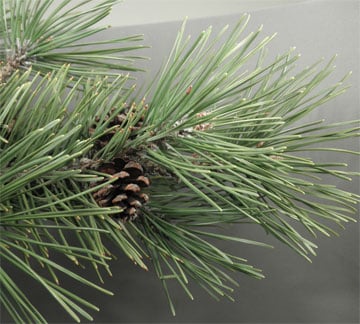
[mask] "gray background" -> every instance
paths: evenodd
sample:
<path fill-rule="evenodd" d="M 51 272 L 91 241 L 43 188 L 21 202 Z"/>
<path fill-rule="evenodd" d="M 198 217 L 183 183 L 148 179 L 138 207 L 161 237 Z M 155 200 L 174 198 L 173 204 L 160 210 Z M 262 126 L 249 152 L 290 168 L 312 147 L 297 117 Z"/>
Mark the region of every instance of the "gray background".
<path fill-rule="evenodd" d="M 240 284 L 235 293 L 236 303 L 225 300 L 215 301 L 195 285 L 191 287 L 196 300 L 190 301 L 179 287 L 173 285 L 172 294 L 177 313 L 175 319 L 171 316 L 163 290 L 151 268 L 149 274 L 133 266 L 124 256 L 112 264 L 113 278 L 107 278 L 105 286 L 116 294 L 111 298 L 86 289 L 76 288 L 102 309 L 94 317 L 95 323 L 163 323 L 359 323 L 359 224 L 349 223 L 339 237 L 326 238 L 320 237 L 315 241 L 319 248 L 311 264 L 270 237 L 266 237 L 262 230 L 235 227 L 229 228 L 232 234 L 260 240 L 275 245 L 273 250 L 239 245 L 231 246 L 232 251 L 248 259 L 250 263 L 263 269 L 267 279 L 259 281 L 240 274 L 236 276 Z M 295 45 L 302 56 L 298 64 L 301 69 L 322 57 L 328 59 L 337 53 L 337 69 L 327 83 L 333 83 L 349 71 L 354 71 L 350 81 L 352 87 L 343 95 L 328 103 L 312 114 L 307 120 L 325 118 L 329 122 L 359 118 L 359 1 L 209 1 L 214 11 L 200 10 L 200 3 L 206 6 L 205 1 L 182 1 L 184 6 L 180 11 L 177 0 L 171 6 L 171 1 L 152 1 L 152 11 L 146 7 L 141 6 L 141 0 L 133 0 L 133 4 L 115 9 L 110 19 L 114 28 L 107 32 L 106 37 L 117 37 L 122 34 L 145 33 L 144 43 L 153 46 L 143 53 L 153 59 L 144 64 L 151 72 L 146 76 L 139 76 L 139 84 L 150 79 L 168 53 L 180 25 L 179 16 L 189 15 L 188 32 L 195 37 L 202 29 L 211 24 L 215 31 L 226 24 L 234 24 L 245 10 L 253 16 L 247 30 L 255 30 L 260 24 L 264 25 L 263 36 L 278 32 L 278 36 L 269 46 L 269 55 L 274 56 Z M 69 318 L 63 317 L 61 309 L 49 300 L 46 294 L 31 287 L 31 283 L 24 277 L 23 282 L 37 299 L 37 303 L 45 313 L 50 322 L 68 322 Z M 359 194 L 359 180 L 355 179 L 350 183 L 331 181 L 344 189 Z M 342 156 L 342 161 L 347 162 L 352 170 L 359 170 L 359 158 L 352 156 Z M 345 142 L 341 146 L 359 150 L 359 140 L 352 139 Z M 331 157 L 324 153 L 312 157 L 316 159 L 327 160 Z M 166 13 L 159 17 L 154 13 L 162 10 Z M 139 14 L 132 25 L 131 18 L 135 13 Z M 4 314 L 2 322 L 8 321 Z M 187 8 L 191 13 L 183 13 Z M 63 282 L 69 286 L 73 283 Z"/>

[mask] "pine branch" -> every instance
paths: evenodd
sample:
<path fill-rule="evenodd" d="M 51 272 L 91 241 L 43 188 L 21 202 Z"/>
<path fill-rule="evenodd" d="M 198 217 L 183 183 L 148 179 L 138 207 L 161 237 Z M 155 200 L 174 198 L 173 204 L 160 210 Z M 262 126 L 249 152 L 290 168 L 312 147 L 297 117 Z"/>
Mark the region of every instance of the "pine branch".
<path fill-rule="evenodd" d="M 120 93 L 111 100 L 106 100 L 111 92 L 120 90 L 127 80 L 118 78 L 109 85 L 106 79 L 96 81 L 90 79 L 85 83 L 69 78 L 69 66 L 67 65 L 43 79 L 39 74 L 32 76 L 31 69 L 22 74 L 15 72 L 0 88 L 0 106 L 1 136 L 4 140 L 1 146 L 1 172 L 0 176 L 1 196 L 1 257 L 31 277 L 46 288 L 50 294 L 75 320 L 79 320 L 77 313 L 91 320 L 90 315 L 81 308 L 81 304 L 94 309 L 93 306 L 71 292 L 58 286 L 57 271 L 61 271 L 70 277 L 89 286 L 105 292 L 104 290 L 51 260 L 54 255 L 62 254 L 78 266 L 91 263 L 102 280 L 99 268 L 103 268 L 111 275 L 108 263 L 112 254 L 104 245 L 104 238 L 109 237 L 116 241 L 117 245 L 136 263 L 146 268 L 141 259 L 140 248 L 128 232 L 113 221 L 111 215 L 119 213 L 120 208 L 101 208 L 93 198 L 93 193 L 114 181 L 106 175 L 98 175 L 89 170 L 83 169 L 82 158 L 91 152 L 96 136 L 104 136 L 107 131 L 97 130 L 92 139 L 89 129 L 98 114 L 104 109 L 109 112 L 115 101 L 120 101 L 119 107 L 123 106 Z M 4 305 L 14 318 L 33 321 L 43 321 L 42 317 L 35 311 L 28 297 L 24 297 L 9 273 L 4 272 L 3 279 L 5 298 Z M 29 257 L 47 270 L 51 279 L 37 275 L 33 268 L 33 262 L 28 262 Z M 14 308 L 13 303 L 18 304 L 20 308 Z M 75 239 L 76 243 L 69 244 Z"/>
<path fill-rule="evenodd" d="M 144 257 L 148 257 L 164 287 L 173 313 L 175 313 L 166 281 L 175 279 L 192 300 L 189 283 L 192 279 L 214 297 L 225 296 L 229 298 L 237 282 L 228 274 L 231 270 L 262 279 L 261 271 L 251 266 L 244 259 L 217 248 L 216 240 L 267 247 L 265 243 L 218 233 L 217 228 L 230 224 L 256 224 L 306 258 L 315 253 L 316 246 L 307 236 L 315 237 L 319 233 L 328 236 L 336 234 L 331 224 L 341 227 L 351 220 L 359 196 L 325 184 L 322 178 L 329 176 L 348 181 L 359 173 L 347 170 L 345 164 L 337 161 L 318 162 L 299 154 L 315 151 L 354 154 L 359 153 L 322 144 L 359 136 L 358 120 L 327 125 L 322 120 L 299 124 L 308 113 L 345 91 L 347 75 L 335 85 L 323 89 L 320 84 L 333 72 L 333 59 L 323 66 L 320 61 L 291 77 L 295 62 L 299 59 L 293 48 L 266 64 L 267 46 L 274 36 L 259 40 L 262 28 L 243 37 L 249 17 L 245 14 L 231 31 L 226 27 L 214 36 L 210 27 L 191 42 L 185 35 L 185 22 L 181 28 L 167 62 L 143 96 L 134 93 L 135 85 L 129 86 L 129 77 L 118 72 L 138 70 L 128 64 L 139 57 L 126 54 L 142 45 L 122 45 L 141 39 L 138 35 L 90 43 L 84 39 L 104 29 L 92 27 L 108 14 L 116 0 L 103 0 L 86 8 L 87 0 L 74 5 L 68 0 L 63 0 L 56 7 L 54 1 L 9 1 L 0 1 L 1 52 L 8 53 L 0 65 L 0 144 L 1 155 L 0 248 L 1 257 L 43 287 L 75 321 L 92 318 L 85 308 L 97 310 L 95 306 L 59 285 L 58 273 L 62 273 L 78 282 L 106 293 L 110 293 L 54 260 L 53 255 L 62 255 L 80 268 L 91 264 L 102 283 L 102 269 L 111 275 L 109 262 L 119 251 L 110 251 L 105 243 L 109 240 L 134 263 L 147 270 Z M 1 294 L 1 302 L 16 322 L 46 322 L 6 269 L 0 268 L 0 280 L 6 294 Z M 34 263 L 46 269 L 44 276 L 36 271 Z"/>
<path fill-rule="evenodd" d="M 70 73 L 76 78 L 95 75 L 116 77 L 121 71 L 139 71 L 139 68 L 132 65 L 135 60 L 144 59 L 144 57 L 125 54 L 134 50 L 145 47 L 136 43 L 142 39 L 141 34 L 103 41 L 90 41 L 86 39 L 105 30 L 110 27 L 93 27 L 110 13 L 112 6 L 119 2 L 118 0 L 84 1 L 74 4 L 68 0 L 63 0 L 56 4 L 54 0 L 40 0 L 30 1 L 23 4 L 16 0 L 1 0 L 0 5 L 0 12 L 5 13 L 0 16 L 1 43 L 0 51 L 4 56 L 0 58 L 3 62 L 0 66 L 0 84 L 5 82 L 10 75 L 17 70 L 32 67 L 33 71 L 40 72 L 44 75 L 58 69 L 64 64 L 71 64 Z"/>
<path fill-rule="evenodd" d="M 174 311 L 166 283 L 167 279 L 176 279 L 192 298 L 186 287 L 187 276 L 192 277 L 211 294 L 226 294 L 227 289 L 220 274 L 205 261 L 211 254 L 211 248 L 202 246 L 198 233 L 210 237 L 217 235 L 210 231 L 203 232 L 192 228 L 229 223 L 252 223 L 261 225 L 265 230 L 310 261 L 309 253 L 314 255 L 316 246 L 293 223 L 298 222 L 315 238 L 318 232 L 324 235 L 337 234 L 327 223 L 332 220 L 336 225 L 355 220 L 349 216 L 356 211 L 355 205 L 359 200 L 359 196 L 322 183 L 318 175 L 329 175 L 348 180 L 359 173 L 335 169 L 347 166 L 340 163 L 320 163 L 291 154 L 298 151 L 328 150 L 340 153 L 358 154 L 357 152 L 309 145 L 359 136 L 358 121 L 323 126 L 322 121 L 306 125 L 290 127 L 314 109 L 344 92 L 346 76 L 338 83 L 326 89 L 316 90 L 322 81 L 333 71 L 333 60 L 317 71 L 318 63 L 292 77 L 288 75 L 299 56 L 293 56 L 293 49 L 263 67 L 265 48 L 271 37 L 255 43 L 258 32 L 245 37 L 244 41 L 238 40 L 245 27 L 248 17 L 244 16 L 240 22 L 220 44 L 224 29 L 210 42 L 210 29 L 206 30 L 191 44 L 183 37 L 184 25 L 180 31 L 168 61 L 160 73 L 159 81 L 149 91 L 150 100 L 145 119 L 146 126 L 134 141 L 137 144 L 148 142 L 140 157 L 155 177 L 150 190 L 151 201 L 147 206 L 142 237 L 153 260 L 158 276 L 164 283 L 172 310 Z M 247 61 L 257 53 L 259 58 L 254 71 L 245 72 Z M 221 258 L 213 257 L 217 264 L 227 268 L 227 258 L 224 254 Z M 246 266 L 235 263 L 229 268 L 252 271 Z M 187 247 L 185 235 L 191 235 L 191 247 Z M 199 256 L 193 249 L 203 251 L 207 254 Z M 179 238 L 171 229 L 182 233 Z M 224 240 L 237 240 L 230 237 L 223 237 Z M 194 266 L 192 257 L 200 263 Z M 304 179 L 314 177 L 316 182 Z M 170 270 L 168 275 L 163 267 Z"/>

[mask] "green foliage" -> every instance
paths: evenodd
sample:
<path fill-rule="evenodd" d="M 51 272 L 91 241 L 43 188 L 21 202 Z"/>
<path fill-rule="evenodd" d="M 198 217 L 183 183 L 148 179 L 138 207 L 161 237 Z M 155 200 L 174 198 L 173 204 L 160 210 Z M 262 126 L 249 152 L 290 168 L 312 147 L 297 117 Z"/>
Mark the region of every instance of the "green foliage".
<path fill-rule="evenodd" d="M 70 72 L 75 77 L 85 76 L 97 74 L 107 76 L 118 76 L 118 70 L 127 71 L 140 70 L 132 65 L 133 61 L 141 57 L 127 55 L 128 51 L 141 48 L 144 46 L 134 43 L 142 39 L 141 35 L 135 35 L 117 39 L 97 41 L 88 41 L 89 37 L 106 30 L 108 26 L 93 27 L 100 21 L 109 14 L 113 5 L 120 2 L 118 0 L 98 1 L 91 0 L 76 2 L 69 0 L 57 3 L 53 0 L 37 0 L 33 1 L 1 0 L 0 5 L 0 10 L 2 14 L 0 18 L 0 31 L 1 37 L 0 60 L 8 59 L 11 64 L 11 69 L 15 69 L 21 66 L 31 66 L 35 70 L 45 74 L 59 69 L 64 63 L 71 64 Z"/>
<path fill-rule="evenodd" d="M 357 197 L 328 185 L 307 180 L 312 175 L 321 173 L 348 179 L 343 172 L 332 167 L 346 166 L 340 163 L 318 163 L 293 154 L 298 151 L 306 151 L 310 144 L 336 140 L 354 136 L 359 129 L 357 121 L 334 125 L 324 125 L 320 122 L 291 127 L 291 125 L 318 106 L 343 92 L 342 81 L 329 88 L 317 90 L 317 86 L 332 72 L 332 60 L 323 68 L 316 70 L 317 65 L 289 77 L 289 73 L 298 57 L 292 55 L 293 49 L 267 65 L 262 66 L 264 46 L 270 41 L 270 36 L 255 44 L 258 32 L 245 37 L 244 41 L 238 42 L 248 17 L 244 16 L 219 49 L 214 47 L 217 43 L 208 41 L 211 29 L 203 32 L 191 47 L 182 41 L 182 30 L 179 35 L 168 63 L 156 87 L 149 111 L 148 122 L 154 135 L 149 139 L 158 143 L 156 150 L 153 145 L 146 153 L 152 162 L 167 168 L 203 199 L 203 203 L 221 212 L 230 210 L 240 219 L 245 218 L 262 226 L 304 256 L 309 252 L 313 253 L 314 245 L 299 234 L 285 219 L 294 219 L 300 222 L 313 234 L 318 230 L 326 235 L 333 231 L 317 220 L 323 218 L 339 223 L 350 220 L 344 214 L 355 210 L 351 205 L 357 203 Z M 256 68 L 250 72 L 239 73 L 248 60 L 260 51 Z M 343 130 L 336 130 L 345 124 L 354 126 Z M 315 202 L 310 198 L 320 198 L 322 202 Z M 172 208 L 180 209 L 182 202 Z M 214 39 L 221 38 L 222 32 Z M 332 132 L 325 132 L 330 127 Z"/>
<path fill-rule="evenodd" d="M 326 125 L 321 121 L 299 123 L 307 113 L 345 91 L 344 80 L 326 89 L 319 87 L 333 69 L 333 60 L 323 66 L 319 63 L 290 76 L 298 57 L 292 49 L 266 64 L 266 47 L 273 37 L 258 40 L 260 31 L 243 36 L 249 16 L 243 16 L 233 30 L 224 29 L 214 37 L 210 28 L 200 34 L 194 42 L 185 37 L 185 23 L 181 28 L 169 58 L 158 77 L 142 97 L 135 93 L 130 77 L 122 75 L 123 71 L 137 70 L 126 63 L 140 57 L 126 53 L 143 45 L 121 45 L 141 39 L 137 36 L 91 43 L 84 39 L 104 29 L 92 27 L 108 14 L 115 0 L 91 1 L 92 8 L 85 7 L 89 0 L 74 5 L 68 0 L 53 8 L 54 1 L 4 1 L 0 2 L 1 63 L 0 68 L 0 139 L 1 161 L 0 186 L 0 254 L 4 267 L 0 268 L 1 302 L 16 322 L 46 322 L 40 311 L 34 307 L 30 296 L 25 295 L 8 267 L 15 267 L 43 287 L 76 322 L 82 317 L 92 320 L 88 310 L 98 310 L 95 306 L 61 286 L 58 278 L 64 275 L 86 286 L 112 294 L 81 276 L 81 267 L 92 266 L 102 282 L 102 269 L 110 274 L 110 261 L 116 254 L 123 253 L 143 269 L 149 269 L 143 257 L 148 257 L 164 287 L 175 315 L 167 285 L 168 280 L 176 280 L 192 299 L 188 284 L 191 279 L 215 297 L 230 296 L 236 282 L 228 273 L 235 271 L 262 279 L 261 271 L 251 266 L 242 258 L 221 250 L 215 245 L 218 240 L 269 247 L 263 243 L 218 233 L 217 228 L 229 224 L 256 224 L 306 258 L 315 253 L 316 245 L 303 235 L 298 225 L 303 226 L 312 236 L 336 234 L 330 223 L 341 225 L 350 220 L 359 197 L 323 182 L 321 176 L 331 176 L 346 180 L 357 174 L 345 169 L 344 163 L 320 163 L 303 156 L 303 152 L 316 150 L 355 154 L 341 149 L 313 146 L 315 144 L 358 136 L 358 121 Z M 151 197 L 137 220 L 126 222 L 118 219 L 119 207 L 100 207 L 92 194 L 115 182 L 116 178 L 96 170 L 96 165 L 125 155 L 141 163 L 152 183 L 146 193 Z M 80 271 L 72 270 L 56 260 L 60 254 L 77 266 Z M 128 111 L 121 125 L 111 126 L 111 121 L 127 107 Z M 98 140 L 114 132 L 104 147 L 98 147 Z M 120 251 L 110 251 L 107 246 L 110 239 Z M 142 127 L 136 127 L 143 117 Z M 45 271 L 37 271 L 39 264 Z"/>
<path fill-rule="evenodd" d="M 120 225 L 114 224 L 109 215 L 119 210 L 100 208 L 92 198 L 91 192 L 99 189 L 100 185 L 91 187 L 90 183 L 95 183 L 104 177 L 84 172 L 77 161 L 91 150 L 93 140 L 82 136 L 83 126 L 79 117 L 84 115 L 84 124 L 98 112 L 98 103 L 94 98 L 94 88 L 108 87 L 107 82 L 100 82 L 95 86 L 82 88 L 80 79 L 75 85 L 68 75 L 68 66 L 63 68 L 43 79 L 38 75 L 30 79 L 31 70 L 22 74 L 14 73 L 5 85 L 0 88 L 1 124 L 8 126 L 2 128 L 2 137 L 6 142 L 2 144 L 1 157 L 2 170 L 0 179 L 1 187 L 1 257 L 31 276 L 47 289 L 52 296 L 78 321 L 77 312 L 91 319 L 76 303 L 94 307 L 57 285 L 57 272 L 61 272 L 85 284 L 100 290 L 104 290 L 51 260 L 51 256 L 61 253 L 79 266 L 83 262 L 90 262 L 97 270 L 100 265 L 108 270 L 109 253 L 102 242 L 102 235 L 112 233 L 123 245 L 130 257 L 137 260 L 138 254 L 132 250 L 129 240 L 123 232 L 119 232 Z M 32 322 L 44 321 L 37 313 L 33 313 L 30 301 L 12 292 L 21 291 L 7 273 L 1 278 L 5 280 L 4 287 L 15 287 L 8 290 L 12 299 L 24 301 L 20 303 L 8 301 L 3 304 L 19 305 L 19 309 L 11 311 L 15 320 L 26 319 Z M 34 260 L 47 269 L 53 280 L 36 275 L 32 269 Z M 78 243 L 74 245 L 68 243 L 69 236 L 77 239 Z M 69 109 L 73 104 L 74 110 Z M 107 93 L 105 88 L 103 95 Z"/>

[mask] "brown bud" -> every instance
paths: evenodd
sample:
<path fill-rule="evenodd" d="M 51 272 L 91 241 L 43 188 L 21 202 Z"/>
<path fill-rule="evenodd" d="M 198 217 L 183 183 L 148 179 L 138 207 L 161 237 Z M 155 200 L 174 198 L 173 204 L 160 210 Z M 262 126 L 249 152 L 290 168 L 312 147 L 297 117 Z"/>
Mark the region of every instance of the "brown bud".
<path fill-rule="evenodd" d="M 144 176 L 140 175 L 142 176 L 137 177 L 136 181 L 138 182 L 140 186 L 149 186 L 150 184 L 150 182 L 148 178 Z"/>
<path fill-rule="evenodd" d="M 149 201 L 149 196 L 147 194 L 143 193 L 142 192 L 139 196 L 143 201 L 145 203 Z"/>
<path fill-rule="evenodd" d="M 131 183 L 129 184 L 127 184 L 124 189 L 126 191 L 131 191 L 135 193 L 140 191 L 140 187 L 138 185 Z"/>
<path fill-rule="evenodd" d="M 94 196 L 95 200 L 97 198 L 100 198 L 106 196 L 110 192 L 113 187 L 112 185 L 108 185 L 95 192 L 93 196 Z"/>
<path fill-rule="evenodd" d="M 130 207 L 132 208 L 128 208 L 126 211 L 127 214 L 131 216 L 137 215 L 136 214 L 136 208 L 134 207 Z"/>
<path fill-rule="evenodd" d="M 111 176 L 122 179 L 129 177 L 130 175 L 129 173 L 125 171 L 121 171 L 121 172 L 116 173 Z"/>
<path fill-rule="evenodd" d="M 126 194 L 121 194 L 117 195 L 113 200 L 112 198 L 112 203 L 116 204 L 117 203 L 122 202 L 122 201 L 127 199 L 128 198 Z"/>
<path fill-rule="evenodd" d="M 137 207 L 135 208 L 140 208 L 142 205 L 142 203 L 138 200 L 133 197 L 130 197 L 128 201 L 129 201 L 130 206 Z"/>
<path fill-rule="evenodd" d="M 123 114 L 118 114 L 116 117 L 116 119 L 117 123 L 121 124 L 122 123 L 126 120 L 127 117 L 126 114 L 122 113 Z"/>
<path fill-rule="evenodd" d="M 109 202 L 109 201 L 108 199 L 105 199 L 101 200 L 97 201 L 97 202 L 100 207 L 104 207 L 108 206 Z"/>
<path fill-rule="evenodd" d="M 138 163 L 134 161 L 130 161 L 124 166 L 124 170 L 125 169 L 135 168 L 141 170 L 142 173 L 143 171 L 143 170 L 142 166 Z"/>
<path fill-rule="evenodd" d="M 130 173 L 130 175 L 134 178 L 135 178 L 142 174 L 144 171 L 141 165 L 138 163 L 134 161 L 130 161 L 124 166 L 124 170 L 125 170 Z"/>

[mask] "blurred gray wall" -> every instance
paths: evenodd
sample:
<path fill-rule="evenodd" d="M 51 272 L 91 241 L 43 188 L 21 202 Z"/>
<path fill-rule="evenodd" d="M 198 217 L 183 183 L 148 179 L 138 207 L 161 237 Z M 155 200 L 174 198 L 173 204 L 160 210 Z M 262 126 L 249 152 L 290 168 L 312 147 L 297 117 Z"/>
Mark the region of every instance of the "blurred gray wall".
<path fill-rule="evenodd" d="M 284 246 L 264 234 L 263 230 L 231 227 L 231 233 L 267 242 L 276 246 L 273 250 L 238 245 L 231 247 L 232 251 L 248 259 L 249 263 L 263 269 L 267 279 L 258 281 L 239 274 L 235 276 L 240 284 L 234 295 L 236 299 L 235 304 L 226 300 L 215 301 L 193 284 L 192 290 L 196 301 L 189 301 L 181 289 L 174 284 L 172 291 L 177 317 L 171 317 L 164 292 L 151 268 L 148 274 L 135 267 L 123 256 L 112 265 L 113 278 L 107 278 L 105 286 L 116 294 L 111 298 L 92 291 L 78 288 L 100 307 L 100 313 L 94 315 L 95 323 L 359 323 L 359 225 L 351 222 L 344 231 L 340 230 L 340 237 L 325 238 L 320 237 L 314 241 L 319 247 L 317 256 L 309 263 Z M 156 0 L 152 1 L 127 0 L 124 5 L 114 10 L 109 21 L 114 27 L 105 36 L 114 37 L 135 33 L 144 33 L 144 43 L 153 46 L 143 54 L 151 57 L 151 61 L 142 63 L 151 72 L 146 76 L 138 76 L 139 85 L 152 77 L 169 52 L 183 16 L 189 15 L 188 32 L 194 37 L 204 28 L 211 24 L 215 31 L 226 24 L 234 24 L 245 10 L 253 16 L 247 30 L 256 30 L 260 24 L 264 25 L 263 36 L 278 32 L 278 36 L 269 46 L 269 56 L 275 56 L 295 45 L 302 56 L 298 63 L 300 69 L 323 57 L 327 59 L 338 53 L 337 69 L 326 83 L 334 83 L 349 71 L 354 71 L 350 80 L 352 88 L 343 95 L 328 103 L 312 114 L 307 120 L 324 118 L 329 122 L 360 118 L 359 97 L 359 1 L 240 1 L 203 1 L 199 0 L 167 1 Z M 46 294 L 33 289 L 32 294 L 37 297 L 37 302 L 51 323 L 68 323 L 69 318 L 63 316 L 60 307 L 49 301 Z M 355 179 L 352 183 L 332 182 L 344 189 L 359 194 L 359 180 Z M 343 156 L 342 160 L 352 169 L 359 172 L 359 158 L 352 156 Z M 359 150 L 359 141 L 349 140 L 340 145 Z M 326 153 L 314 157 L 325 161 L 331 158 Z M 6 316 L 1 321 L 6 323 Z"/>
<path fill-rule="evenodd" d="M 234 13 L 247 12 L 252 12 L 269 8 L 278 7 L 282 7 L 298 3 L 303 3 L 310 0 L 218 0 L 157 0 L 153 1 L 145 0 L 125 0 L 121 6 L 114 7 L 112 14 L 107 17 L 104 21 L 114 27 L 139 25 L 177 21 L 183 20 L 185 16 L 191 19 L 197 19 L 202 18 L 217 17 Z"/>

